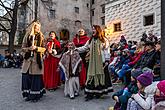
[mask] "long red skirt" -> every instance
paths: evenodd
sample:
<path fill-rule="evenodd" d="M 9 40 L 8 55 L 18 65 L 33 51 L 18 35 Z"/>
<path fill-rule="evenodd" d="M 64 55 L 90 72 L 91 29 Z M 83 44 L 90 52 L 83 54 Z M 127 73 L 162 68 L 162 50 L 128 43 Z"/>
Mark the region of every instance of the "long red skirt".
<path fill-rule="evenodd" d="M 61 58 L 52 57 L 54 56 L 49 55 L 46 59 L 45 57 L 44 64 L 44 75 L 43 79 L 44 81 L 44 85 L 46 89 L 55 89 L 59 86 L 61 81 L 60 80 L 60 75 L 59 71 L 57 71 L 58 66 L 60 59 Z"/>
<path fill-rule="evenodd" d="M 86 69 L 84 64 L 83 63 L 82 61 L 82 66 L 80 76 L 80 80 L 79 78 L 80 83 L 80 87 L 84 87 L 85 86 L 86 78 Z"/>

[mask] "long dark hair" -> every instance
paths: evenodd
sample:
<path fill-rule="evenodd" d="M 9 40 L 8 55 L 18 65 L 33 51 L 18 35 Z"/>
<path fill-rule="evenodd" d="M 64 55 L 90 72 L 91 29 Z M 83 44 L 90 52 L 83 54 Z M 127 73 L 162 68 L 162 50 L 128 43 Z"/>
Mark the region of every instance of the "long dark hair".
<path fill-rule="evenodd" d="M 50 31 L 49 34 L 50 37 L 51 33 L 54 33 L 56 38 L 56 32 L 54 31 Z"/>
<path fill-rule="evenodd" d="M 50 31 L 49 34 L 49 38 L 52 32 L 53 34 L 54 32 L 56 40 L 60 40 L 59 39 L 55 31 Z"/>
<path fill-rule="evenodd" d="M 93 25 L 93 27 L 94 27 L 96 31 L 96 35 L 94 35 L 98 37 L 100 41 L 104 43 L 105 41 L 104 37 L 105 35 L 100 26 L 98 25 Z M 93 34 L 90 40 L 90 43 L 91 41 L 94 37 Z"/>

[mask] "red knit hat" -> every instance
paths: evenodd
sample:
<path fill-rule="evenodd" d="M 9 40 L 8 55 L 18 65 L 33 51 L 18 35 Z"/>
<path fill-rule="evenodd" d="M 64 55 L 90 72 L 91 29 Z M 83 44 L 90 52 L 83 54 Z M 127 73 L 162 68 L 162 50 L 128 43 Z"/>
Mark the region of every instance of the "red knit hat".
<path fill-rule="evenodd" d="M 163 80 L 161 81 L 157 84 L 158 89 L 165 95 L 165 80 Z"/>

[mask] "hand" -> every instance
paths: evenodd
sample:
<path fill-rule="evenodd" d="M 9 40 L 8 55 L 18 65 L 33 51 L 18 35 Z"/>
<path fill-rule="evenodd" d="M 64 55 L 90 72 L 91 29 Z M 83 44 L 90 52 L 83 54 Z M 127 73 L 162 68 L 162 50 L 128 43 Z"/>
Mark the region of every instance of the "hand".
<path fill-rule="evenodd" d="M 135 72 L 135 68 L 134 67 L 131 71 L 131 74 L 134 70 Z"/>
<path fill-rule="evenodd" d="M 105 62 L 105 66 L 106 66 L 110 63 L 107 62 Z"/>
<path fill-rule="evenodd" d="M 115 101 L 118 102 L 119 102 L 119 98 L 116 96 L 114 96 Z"/>
<path fill-rule="evenodd" d="M 60 72 L 60 67 L 58 67 L 56 71 L 56 72 Z"/>
<path fill-rule="evenodd" d="M 58 52 L 54 49 L 53 48 L 52 52 L 55 56 L 57 53 Z"/>
<path fill-rule="evenodd" d="M 106 49 L 106 45 L 103 45 L 103 49 L 102 47 L 103 50 Z"/>
<path fill-rule="evenodd" d="M 134 98 L 135 94 L 134 95 L 133 93 L 131 97 Z"/>
<path fill-rule="evenodd" d="M 52 50 L 48 50 L 48 51 L 51 55 L 52 51 Z"/>
<path fill-rule="evenodd" d="M 46 57 L 46 56 L 45 54 L 42 58 L 44 61 Z"/>
<path fill-rule="evenodd" d="M 77 47 L 76 49 L 75 47 L 74 51 L 78 51 Z"/>
<path fill-rule="evenodd" d="M 28 49 L 32 51 L 36 49 L 38 47 L 34 46 L 32 46 Z"/>

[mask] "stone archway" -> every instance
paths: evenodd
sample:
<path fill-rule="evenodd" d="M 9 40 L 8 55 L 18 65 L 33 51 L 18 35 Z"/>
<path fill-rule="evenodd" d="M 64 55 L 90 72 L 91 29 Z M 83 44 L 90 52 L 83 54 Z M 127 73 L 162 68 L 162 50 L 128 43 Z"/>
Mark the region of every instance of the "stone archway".
<path fill-rule="evenodd" d="M 60 40 L 66 41 L 69 40 L 70 36 L 70 33 L 68 29 L 62 29 L 60 32 Z"/>

